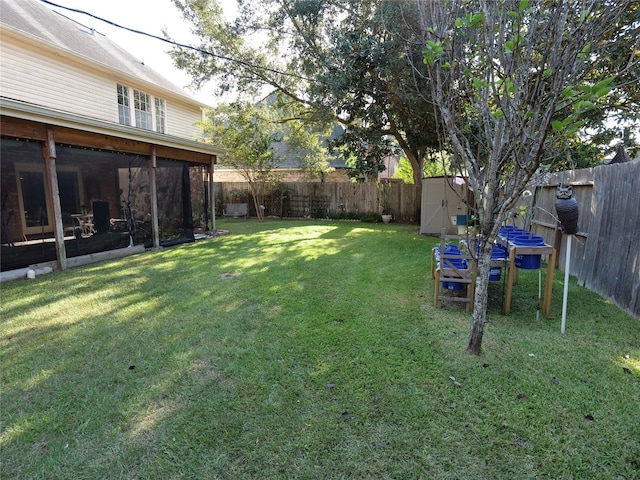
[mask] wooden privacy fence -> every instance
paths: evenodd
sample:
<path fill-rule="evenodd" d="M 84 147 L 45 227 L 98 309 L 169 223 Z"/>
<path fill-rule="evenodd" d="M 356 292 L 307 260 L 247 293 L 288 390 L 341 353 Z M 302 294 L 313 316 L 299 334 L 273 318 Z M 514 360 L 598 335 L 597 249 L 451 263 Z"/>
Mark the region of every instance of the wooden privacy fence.
<path fill-rule="evenodd" d="M 537 233 L 544 236 L 546 242 L 557 247 L 559 268 L 564 269 L 566 239 L 556 228 L 555 212 L 556 188 L 561 183 L 573 185 L 573 197 L 577 200 L 579 208 L 579 232 L 572 244 L 570 273 L 577 277 L 580 284 L 610 300 L 624 310 L 640 319 L 640 161 L 599 166 L 594 168 L 562 172 L 550 175 L 537 193 L 534 217 L 534 227 Z"/>
<path fill-rule="evenodd" d="M 374 183 L 355 183 L 294 182 L 281 184 L 265 198 L 265 214 L 280 217 L 310 217 L 321 218 L 327 214 L 350 213 L 381 213 L 380 201 L 382 195 L 379 186 Z M 406 223 L 418 223 L 420 216 L 420 192 L 417 186 L 398 183 L 391 183 L 386 185 L 392 213 L 395 221 Z M 249 203 L 250 215 L 255 215 L 255 209 L 249 196 L 249 187 L 247 183 L 239 182 L 216 183 L 216 201 L 222 205 L 238 202 L 238 197 L 243 197 L 245 202 Z"/>

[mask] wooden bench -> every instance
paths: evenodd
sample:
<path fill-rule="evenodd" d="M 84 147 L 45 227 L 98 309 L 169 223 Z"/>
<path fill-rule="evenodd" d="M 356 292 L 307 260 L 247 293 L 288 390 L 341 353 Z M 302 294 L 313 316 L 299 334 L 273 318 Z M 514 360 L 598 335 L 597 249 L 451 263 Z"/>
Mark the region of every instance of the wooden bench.
<path fill-rule="evenodd" d="M 230 217 L 237 218 L 243 216 L 246 220 L 248 213 L 248 203 L 228 203 L 223 211 L 223 215 L 226 217 Z"/>

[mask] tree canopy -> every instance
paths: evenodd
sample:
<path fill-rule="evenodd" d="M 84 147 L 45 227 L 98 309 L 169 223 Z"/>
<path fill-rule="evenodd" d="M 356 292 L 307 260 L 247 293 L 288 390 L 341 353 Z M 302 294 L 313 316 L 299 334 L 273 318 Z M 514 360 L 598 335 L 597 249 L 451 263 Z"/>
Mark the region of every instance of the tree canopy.
<path fill-rule="evenodd" d="M 274 123 L 270 117 L 270 109 L 265 106 L 257 106 L 247 103 L 238 102 L 229 105 L 225 105 L 210 111 L 206 119 L 203 123 L 203 129 L 212 141 L 224 148 L 225 152 L 220 158 L 220 165 L 233 166 L 248 183 L 256 212 L 261 221 L 264 217 L 263 207 L 266 190 L 276 179 L 274 170 L 279 161 L 272 147 L 273 143 L 281 139 L 279 132 L 274 127 Z"/>
<path fill-rule="evenodd" d="M 213 78 L 217 82 L 221 93 L 233 90 L 253 94 L 268 88 L 304 105 L 307 119 L 341 122 L 346 133 L 332 145 L 336 150 L 343 149 L 363 176 L 374 176 L 383 166 L 381 159 L 400 148 L 411 164 L 415 182 L 419 183 L 428 150 L 439 147 L 435 125 L 436 111 L 428 95 L 415 95 L 416 89 L 427 92 L 425 69 L 421 62 L 423 45 L 415 2 L 400 2 L 393 0 L 265 0 L 239 1 L 239 16 L 235 23 L 227 23 L 214 0 L 174 0 L 200 40 L 197 50 L 177 49 L 172 53 L 177 65 L 191 74 L 196 86 Z M 236 59 L 231 63 L 220 57 Z M 255 43 L 247 43 L 246 38 L 252 38 Z"/>

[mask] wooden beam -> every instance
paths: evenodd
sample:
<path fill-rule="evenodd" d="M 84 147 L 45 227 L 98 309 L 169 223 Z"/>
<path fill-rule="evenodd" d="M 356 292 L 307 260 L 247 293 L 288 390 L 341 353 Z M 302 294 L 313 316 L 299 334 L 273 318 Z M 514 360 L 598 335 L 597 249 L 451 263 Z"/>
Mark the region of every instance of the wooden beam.
<path fill-rule="evenodd" d="M 43 142 L 47 140 L 47 130 L 46 125 L 25 120 L 11 118 L 4 116 L 0 116 L 0 130 L 3 136 L 34 140 L 38 140 Z"/>
<path fill-rule="evenodd" d="M 81 256 L 73 257 L 69 259 L 69 267 L 75 267 L 89 264 L 105 260 L 116 259 L 140 253 L 145 251 L 144 245 L 138 245 L 136 246 L 123 248 L 95 253 Z"/>
<path fill-rule="evenodd" d="M 537 220 L 533 220 L 533 222 L 532 223 L 537 226 L 540 226 L 552 229 L 557 229 L 557 223 L 555 224 L 547 222 L 545 222 Z"/>
<path fill-rule="evenodd" d="M 558 228 L 555 232 L 554 243 L 553 248 L 554 246 L 554 251 L 560 252 L 562 243 L 562 230 Z M 554 268 L 558 268 L 558 263 L 557 265 L 558 260 L 556 256 L 556 258 L 554 261 Z"/>
<path fill-rule="evenodd" d="M 56 149 L 53 129 L 48 128 L 46 141 L 43 144 L 43 156 L 45 160 L 45 168 L 47 180 L 49 185 L 50 202 L 53 207 L 54 218 L 53 221 L 53 226 L 56 249 L 57 262 L 59 270 L 65 270 L 67 266 L 66 250 L 64 240 L 64 231 L 58 184 L 56 165 Z"/>
<path fill-rule="evenodd" d="M 149 181 L 151 205 L 152 234 L 153 238 L 153 249 L 159 249 L 159 223 L 158 216 L 157 193 L 156 172 L 157 162 L 155 145 L 152 149 L 151 154 L 147 160 L 147 165 Z"/>
<path fill-rule="evenodd" d="M 515 262 L 515 248 L 511 247 L 509 250 L 509 260 L 508 273 L 506 285 L 506 290 L 504 308 L 504 314 L 507 315 L 510 313 L 511 300 L 512 296 L 514 279 L 516 273 Z"/>
<path fill-rule="evenodd" d="M 211 231 L 215 234 L 216 230 L 216 213 L 215 204 L 216 200 L 215 195 L 214 170 L 216 162 L 216 157 L 212 155 L 211 161 L 208 167 L 208 179 L 209 193 L 208 191 L 209 199 L 209 203 L 211 211 L 212 227 Z"/>
<path fill-rule="evenodd" d="M 156 153 L 158 157 L 170 158 L 171 159 L 188 161 L 194 163 L 204 164 L 206 165 L 210 164 L 212 158 L 211 154 L 197 152 L 175 148 L 158 145 Z"/>
<path fill-rule="evenodd" d="M 62 127 L 54 127 L 56 139 L 58 143 L 68 144 L 77 147 L 82 147 L 123 152 L 133 154 L 146 155 L 150 155 L 152 144 L 138 141 L 120 138 L 113 136 L 83 131 Z"/>
<path fill-rule="evenodd" d="M 166 158 L 207 165 L 213 160 L 216 164 L 216 156 L 209 153 L 198 152 L 189 150 L 188 146 L 184 148 L 156 145 L 151 141 L 142 141 L 127 139 L 105 134 L 89 132 L 77 129 L 59 126 L 49 126 L 39 122 L 0 116 L 0 129 L 5 136 L 45 142 L 47 138 L 47 130 L 52 128 L 57 144 L 67 144 L 77 147 L 91 148 L 146 156 L 151 155 L 151 149 L 156 146 L 156 156 Z"/>
<path fill-rule="evenodd" d="M 471 313 L 474 307 L 475 293 L 475 286 L 477 274 L 477 264 L 476 260 L 471 259 L 471 283 L 467 286 L 468 291 L 467 294 L 469 301 L 467 308 L 467 312 Z"/>

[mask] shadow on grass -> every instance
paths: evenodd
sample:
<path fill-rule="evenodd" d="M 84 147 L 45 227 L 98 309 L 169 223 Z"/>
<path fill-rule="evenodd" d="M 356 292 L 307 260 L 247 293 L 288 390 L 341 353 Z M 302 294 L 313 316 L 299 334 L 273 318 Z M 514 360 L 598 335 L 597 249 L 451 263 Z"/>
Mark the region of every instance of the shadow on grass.
<path fill-rule="evenodd" d="M 523 299 L 508 318 L 492 310 L 483 357 L 468 357 L 463 353 L 470 317 L 461 309 L 440 310 L 432 307 L 433 282 L 429 275 L 430 250 L 436 240 L 417 236 L 414 227 L 325 222 L 237 222 L 229 236 L 108 263 L 101 263 L 3 287 L 2 322 L 2 478 L 446 478 L 451 475 L 472 478 L 534 478 L 559 472 L 568 478 L 590 472 L 633 474 L 638 451 L 637 411 L 621 400 L 638 393 L 630 375 L 622 371 L 623 347 L 629 347 L 628 369 L 638 350 L 628 343 L 639 340 L 627 317 L 575 287 L 579 312 L 592 311 L 602 324 L 619 326 L 594 341 L 584 320 L 564 339 L 544 320 L 529 319 L 530 291 L 538 285 L 524 274 L 517 288 Z M 605 435 L 597 435 L 583 416 L 592 414 Z M 609 458 L 610 449 L 628 448 L 618 459 Z M 563 447 L 566 457 L 552 454 Z"/>

